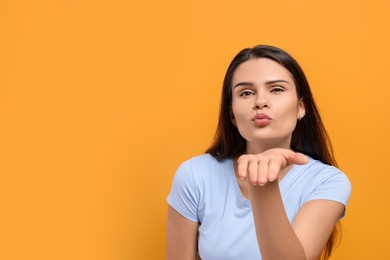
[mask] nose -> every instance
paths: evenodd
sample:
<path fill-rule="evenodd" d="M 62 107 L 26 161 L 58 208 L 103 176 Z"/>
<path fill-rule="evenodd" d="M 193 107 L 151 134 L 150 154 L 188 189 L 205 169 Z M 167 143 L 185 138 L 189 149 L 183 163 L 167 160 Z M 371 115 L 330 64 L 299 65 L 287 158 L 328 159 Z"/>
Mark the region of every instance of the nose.
<path fill-rule="evenodd" d="M 255 101 L 253 109 L 256 110 L 260 110 L 264 109 L 269 108 L 269 103 L 265 96 L 260 94 L 260 92 L 255 100 Z"/>

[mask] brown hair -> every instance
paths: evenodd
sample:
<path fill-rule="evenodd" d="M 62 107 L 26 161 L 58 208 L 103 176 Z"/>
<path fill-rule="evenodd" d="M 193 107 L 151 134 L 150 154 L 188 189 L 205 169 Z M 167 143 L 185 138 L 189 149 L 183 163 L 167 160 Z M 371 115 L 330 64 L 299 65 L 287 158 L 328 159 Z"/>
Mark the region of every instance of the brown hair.
<path fill-rule="evenodd" d="M 206 152 L 218 159 L 232 158 L 239 156 L 245 152 L 246 146 L 246 141 L 240 134 L 231 121 L 232 105 L 232 80 L 234 73 L 239 65 L 251 59 L 263 58 L 267 58 L 277 62 L 289 71 L 293 76 L 296 87 L 298 98 L 302 100 L 305 106 L 305 116 L 298 122 L 292 134 L 291 147 L 294 150 L 305 154 L 326 164 L 338 166 L 334 156 L 330 139 L 325 128 L 316 105 L 307 80 L 303 71 L 295 59 L 285 51 L 276 47 L 264 45 L 259 45 L 252 48 L 248 48 L 244 49 L 237 54 L 230 64 L 228 68 L 223 82 L 222 97 L 218 124 L 213 142 Z M 340 224 L 338 222 L 321 254 L 320 259 L 328 259 L 338 238 Z"/>

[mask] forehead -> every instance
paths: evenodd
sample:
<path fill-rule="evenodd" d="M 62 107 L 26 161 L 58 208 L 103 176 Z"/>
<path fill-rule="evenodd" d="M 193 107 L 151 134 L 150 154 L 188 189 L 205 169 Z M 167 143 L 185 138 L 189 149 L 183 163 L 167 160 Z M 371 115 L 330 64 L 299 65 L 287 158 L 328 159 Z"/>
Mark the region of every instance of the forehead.
<path fill-rule="evenodd" d="M 237 68 L 233 75 L 232 83 L 234 84 L 241 81 L 259 82 L 263 82 L 275 80 L 285 80 L 289 82 L 294 83 L 293 77 L 288 70 L 278 63 L 270 59 L 266 58 L 257 58 L 255 59 L 251 59 L 240 64 Z"/>

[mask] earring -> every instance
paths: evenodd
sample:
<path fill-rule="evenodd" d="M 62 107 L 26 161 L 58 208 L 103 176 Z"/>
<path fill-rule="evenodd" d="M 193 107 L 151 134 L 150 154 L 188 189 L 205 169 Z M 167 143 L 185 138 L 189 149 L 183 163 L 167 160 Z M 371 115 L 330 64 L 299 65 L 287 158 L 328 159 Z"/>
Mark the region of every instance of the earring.
<path fill-rule="evenodd" d="M 298 116 L 297 120 L 300 121 L 301 121 L 302 117 L 300 116 Z"/>

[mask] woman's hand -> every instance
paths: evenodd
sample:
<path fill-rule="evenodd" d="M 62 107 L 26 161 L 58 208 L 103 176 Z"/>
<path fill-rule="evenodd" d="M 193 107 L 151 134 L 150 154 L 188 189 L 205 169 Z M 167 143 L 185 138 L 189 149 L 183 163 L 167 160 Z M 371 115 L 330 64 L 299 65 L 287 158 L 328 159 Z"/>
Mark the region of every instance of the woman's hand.
<path fill-rule="evenodd" d="M 268 182 L 272 182 L 278 179 L 280 172 L 287 168 L 289 166 L 293 164 L 298 164 L 300 165 L 308 163 L 308 157 L 301 153 L 297 153 L 288 149 L 274 148 L 259 154 L 245 154 L 239 157 L 237 162 L 238 166 L 238 177 L 242 180 L 247 180 L 253 185 L 257 185 L 264 186 Z"/>

